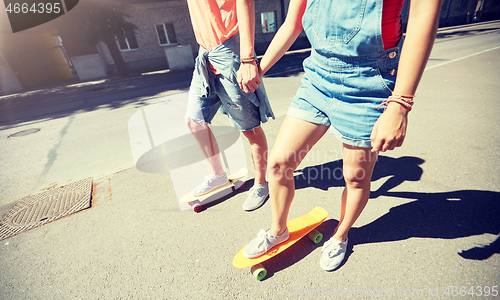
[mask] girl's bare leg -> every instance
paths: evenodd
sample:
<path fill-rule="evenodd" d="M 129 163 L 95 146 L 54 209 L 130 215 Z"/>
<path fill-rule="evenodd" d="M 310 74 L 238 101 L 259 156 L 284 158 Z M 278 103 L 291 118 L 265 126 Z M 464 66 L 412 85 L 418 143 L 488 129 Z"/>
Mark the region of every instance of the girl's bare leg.
<path fill-rule="evenodd" d="M 324 134 L 328 130 L 328 126 L 315 124 L 295 118 L 290 116 L 286 116 L 282 124 L 270 156 L 269 165 L 269 181 L 272 216 L 272 225 L 268 232 L 275 236 L 279 235 L 285 231 L 287 219 L 291 203 L 294 197 L 295 191 L 295 186 L 293 174 L 295 170 L 309 151 Z"/>
<path fill-rule="evenodd" d="M 342 195 L 340 221 L 332 237 L 337 240 L 344 242 L 346 240 L 349 230 L 361 213 L 368 201 L 370 193 L 371 179 L 372 174 L 378 154 L 377 152 L 373 153 L 370 148 L 360 148 L 351 146 L 344 144 L 343 153 L 343 167 L 344 177 L 346 185 Z"/>

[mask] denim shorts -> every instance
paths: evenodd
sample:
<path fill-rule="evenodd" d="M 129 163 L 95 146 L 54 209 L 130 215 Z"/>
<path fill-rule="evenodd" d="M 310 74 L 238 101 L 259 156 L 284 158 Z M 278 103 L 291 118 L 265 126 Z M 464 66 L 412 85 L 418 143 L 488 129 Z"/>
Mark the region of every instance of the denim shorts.
<path fill-rule="evenodd" d="M 215 91 L 213 91 L 207 96 L 200 96 L 196 91 L 200 82 L 196 76 L 193 77 L 189 94 L 187 111 L 185 117 L 193 120 L 205 122 L 210 124 L 217 112 L 222 107 L 222 112 L 227 115 L 232 126 L 240 131 L 246 131 L 260 126 L 261 121 L 260 108 L 253 103 L 258 100 L 251 99 L 251 97 L 256 97 L 255 93 L 251 93 L 247 94 L 239 88 L 238 83 L 227 78 L 220 74 L 215 75 L 214 85 Z"/>
<path fill-rule="evenodd" d="M 313 49 L 310 57 L 304 61 L 304 74 L 301 85 L 287 112 L 290 116 L 316 124 L 331 126 L 330 132 L 337 138 L 344 143 L 352 146 L 364 148 L 371 148 L 370 136 L 374 125 L 385 108 L 379 105 L 391 95 L 395 83 L 400 51 L 399 46 L 373 55 L 352 57 L 332 56 L 328 57 L 319 54 Z"/>
<path fill-rule="evenodd" d="M 256 91 L 248 94 L 241 90 L 237 81 L 236 73 L 240 66 L 239 47 L 239 34 L 235 34 L 234 36 L 211 50 L 207 50 L 201 47 L 195 63 L 195 68 L 189 92 L 189 97 L 186 118 L 207 123 L 211 122 L 218 110 L 227 115 L 232 126 L 238 130 L 245 131 L 258 127 L 262 123 L 267 122 L 268 118 L 274 118 L 274 116 L 263 83 L 259 84 Z M 212 67 L 217 70 L 217 75 L 212 71 Z"/>

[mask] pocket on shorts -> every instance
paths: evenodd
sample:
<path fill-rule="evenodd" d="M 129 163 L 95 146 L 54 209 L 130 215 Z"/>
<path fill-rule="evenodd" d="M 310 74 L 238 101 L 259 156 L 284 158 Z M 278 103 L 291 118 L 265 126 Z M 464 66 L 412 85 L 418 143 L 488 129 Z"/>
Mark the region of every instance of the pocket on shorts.
<path fill-rule="evenodd" d="M 379 68 L 377 68 L 378 77 L 383 88 L 385 89 L 388 94 L 388 96 L 392 95 L 392 91 L 394 90 L 396 79 L 396 69 L 394 69 L 394 72 L 386 72 L 382 70 Z"/>
<path fill-rule="evenodd" d="M 323 42 L 337 44 L 346 44 L 359 32 L 366 7 L 366 0 L 313 0 L 308 8 L 310 16 L 313 18 L 313 29 L 318 39 Z"/>

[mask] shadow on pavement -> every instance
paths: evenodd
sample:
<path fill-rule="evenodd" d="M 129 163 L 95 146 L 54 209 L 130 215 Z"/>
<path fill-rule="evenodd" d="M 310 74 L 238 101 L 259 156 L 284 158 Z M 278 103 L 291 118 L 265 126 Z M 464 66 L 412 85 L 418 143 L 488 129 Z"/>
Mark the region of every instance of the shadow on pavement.
<path fill-rule="evenodd" d="M 386 192 L 384 196 L 417 200 L 391 208 L 389 212 L 371 223 L 361 227 L 352 229 L 350 233 L 355 244 L 360 244 L 403 240 L 414 237 L 427 238 L 450 239 L 479 235 L 487 233 L 495 235 L 500 234 L 500 193 L 491 191 L 469 190 L 461 190 L 452 192 L 430 193 L 404 192 Z M 498 239 L 489 245 L 474 248 L 459 253 L 464 259 L 487 259 L 495 253 L 500 253 Z"/>
<path fill-rule="evenodd" d="M 78 112 L 94 111 L 99 109 L 114 110 L 133 103 L 138 107 L 148 105 L 147 101 L 161 93 L 175 89 L 188 89 L 193 70 L 187 71 L 149 75 L 113 80 L 98 80 L 91 82 L 82 82 L 74 84 L 44 88 L 0 97 L 0 128 L 13 128 L 24 122 L 35 123 L 49 119 L 56 119 L 66 117 Z"/>
<path fill-rule="evenodd" d="M 425 161 L 416 157 L 401 157 L 397 159 L 383 156 L 379 156 L 372 177 L 372 182 L 385 177 L 391 177 L 376 191 L 371 193 L 370 198 L 375 198 L 381 195 L 382 191 L 386 191 L 399 185 L 405 181 L 419 181 L 423 172 L 420 166 Z M 297 171 L 298 175 L 295 176 L 295 185 L 296 189 L 312 187 L 327 191 L 331 187 L 341 187 L 345 186 L 342 170 L 343 160 L 334 161 L 319 165 L 308 167 Z"/>
<path fill-rule="evenodd" d="M 451 239 L 486 234 L 500 235 L 500 193 L 492 191 L 472 190 L 463 190 L 433 193 L 407 192 L 391 192 L 390 190 L 398 186 L 405 181 L 419 181 L 423 172 L 420 166 L 425 161 L 416 157 L 409 157 L 393 158 L 380 156 L 371 179 L 374 180 L 389 177 L 383 185 L 376 191 L 372 191 L 370 197 L 372 201 L 381 196 L 416 200 L 391 208 L 389 212 L 371 223 L 358 228 L 352 228 L 349 235 L 352 239 L 352 245 L 360 244 L 399 241 L 415 237 L 425 238 Z M 324 164 L 308 167 L 298 171 L 303 173 L 295 177 L 296 189 L 311 187 L 326 190 L 331 187 L 344 187 L 344 181 L 341 176 L 342 159 Z M 489 245 L 480 246 L 460 252 L 460 256 L 466 259 L 484 260 L 496 253 L 500 253 L 500 242 L 498 238 Z M 323 231 L 326 237 L 333 233 L 334 227 L 328 231 Z"/>
<path fill-rule="evenodd" d="M 253 185 L 253 179 L 245 181 L 245 182 L 241 187 L 237 189 L 234 187 L 232 187 L 233 191 L 229 194 L 216 200 L 212 201 L 208 203 L 203 203 L 202 201 L 203 208 L 202 212 L 210 208 L 218 205 L 224 202 L 241 193 L 246 193 Z"/>

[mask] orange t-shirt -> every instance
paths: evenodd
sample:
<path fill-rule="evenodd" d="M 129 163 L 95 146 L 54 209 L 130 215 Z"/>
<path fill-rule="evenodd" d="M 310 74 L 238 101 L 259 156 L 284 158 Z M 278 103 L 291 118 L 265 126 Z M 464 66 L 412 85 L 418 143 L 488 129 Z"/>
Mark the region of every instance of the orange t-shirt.
<path fill-rule="evenodd" d="M 210 50 L 223 43 L 234 35 L 238 30 L 238 22 L 236 12 L 236 0 L 187 0 L 188 4 L 191 20 L 196 38 L 198 44 L 207 50 Z"/>

